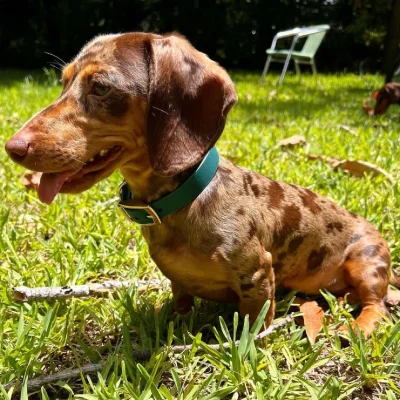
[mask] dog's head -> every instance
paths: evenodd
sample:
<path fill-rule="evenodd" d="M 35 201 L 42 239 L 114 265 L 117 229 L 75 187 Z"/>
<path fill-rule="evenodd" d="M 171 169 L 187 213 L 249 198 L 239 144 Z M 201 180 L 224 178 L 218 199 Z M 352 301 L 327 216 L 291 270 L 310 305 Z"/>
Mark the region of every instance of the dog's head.
<path fill-rule="evenodd" d="M 373 96 L 376 101 L 376 103 L 373 111 L 373 115 L 380 115 L 386 112 L 387 108 L 392 104 L 400 103 L 400 84 L 395 82 L 391 82 L 386 84 L 383 88 L 375 92 Z"/>
<path fill-rule="evenodd" d="M 100 36 L 85 46 L 75 59 L 63 69 L 63 88 L 60 98 L 30 119 L 6 144 L 6 150 L 14 161 L 32 170 L 43 172 L 38 196 L 46 203 L 51 203 L 58 192 L 69 193 L 82 192 L 108 176 L 116 169 L 131 165 L 133 169 L 148 168 L 163 176 L 173 176 L 198 164 L 222 133 L 227 115 L 237 98 L 233 84 L 225 70 L 202 53 L 193 48 L 183 37 L 174 34 L 162 36 L 142 33 Z"/>

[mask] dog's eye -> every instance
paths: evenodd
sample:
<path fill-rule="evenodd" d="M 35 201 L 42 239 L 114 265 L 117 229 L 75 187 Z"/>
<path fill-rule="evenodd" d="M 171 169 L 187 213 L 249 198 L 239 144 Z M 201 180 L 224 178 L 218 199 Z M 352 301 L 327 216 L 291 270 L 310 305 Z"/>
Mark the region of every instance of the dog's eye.
<path fill-rule="evenodd" d="M 110 87 L 97 82 L 95 84 L 94 82 L 92 89 L 92 93 L 97 96 L 103 96 L 109 92 L 111 88 Z"/>

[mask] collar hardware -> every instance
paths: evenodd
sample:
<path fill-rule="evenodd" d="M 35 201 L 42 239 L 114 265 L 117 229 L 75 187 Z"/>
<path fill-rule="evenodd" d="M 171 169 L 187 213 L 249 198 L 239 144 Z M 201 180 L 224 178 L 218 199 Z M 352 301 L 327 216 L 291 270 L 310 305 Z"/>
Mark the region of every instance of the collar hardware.
<path fill-rule="evenodd" d="M 161 224 L 163 218 L 183 208 L 195 200 L 209 184 L 217 172 L 219 163 L 219 154 L 214 146 L 204 158 L 193 173 L 189 176 L 187 180 L 180 185 L 175 190 L 164 197 L 147 204 L 137 199 L 135 199 L 128 185 L 125 181 L 119 186 L 119 193 L 120 201 L 118 205 L 122 212 L 130 221 L 135 222 L 141 225 L 152 226 Z"/>
<path fill-rule="evenodd" d="M 118 205 L 127 219 L 131 221 L 132 219 L 126 209 L 131 210 L 142 210 L 147 213 L 146 218 L 152 220 L 152 222 L 146 223 L 141 223 L 141 225 L 146 226 L 152 226 L 161 224 L 161 220 L 157 213 L 150 205 L 143 202 L 137 199 L 133 199 L 121 200 Z M 122 185 L 128 185 L 125 181 Z"/>

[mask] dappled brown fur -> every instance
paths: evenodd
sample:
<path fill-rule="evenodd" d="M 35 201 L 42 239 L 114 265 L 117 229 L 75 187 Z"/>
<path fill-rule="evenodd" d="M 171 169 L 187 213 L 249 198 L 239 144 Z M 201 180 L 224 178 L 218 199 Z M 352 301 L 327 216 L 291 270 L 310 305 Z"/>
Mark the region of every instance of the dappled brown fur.
<path fill-rule="evenodd" d="M 379 115 L 384 114 L 390 105 L 395 104 L 400 104 L 400 83 L 396 82 L 390 82 L 386 84 L 378 91 L 374 93 L 374 97 L 376 101 L 376 103 L 373 111 L 373 115 Z"/>
<path fill-rule="evenodd" d="M 228 112 L 236 100 L 235 89 L 227 73 L 209 58 L 196 50 L 181 36 L 132 33 L 99 37 L 89 43 L 63 72 L 64 87 L 60 98 L 35 116 L 7 143 L 6 148 L 13 159 L 28 168 L 46 173 L 60 174 L 75 168 L 61 188 L 63 193 L 76 193 L 87 189 L 119 167 L 135 197 L 148 203 L 172 191 L 186 178 L 214 144 L 222 132 Z M 350 292 L 353 299 L 362 302 L 362 312 L 355 322 L 368 336 L 387 312 L 384 302 L 388 287 L 390 270 L 390 256 L 388 246 L 377 231 L 365 220 L 339 207 L 329 200 L 305 188 L 271 180 L 254 172 L 237 166 L 222 157 L 217 172 L 211 182 L 191 204 L 163 219 L 162 224 L 143 228 L 151 256 L 161 270 L 172 281 L 172 291 L 178 298 L 176 308 L 181 312 L 188 311 L 193 304 L 193 296 L 221 302 L 238 302 L 241 315 L 249 314 L 253 321 L 268 298 L 273 303 L 265 320 L 270 324 L 274 314 L 274 292 L 277 285 L 313 294 L 325 289 L 341 295 Z M 94 86 L 100 84 L 109 89 L 105 95 L 97 95 Z M 104 158 L 98 154 L 105 149 L 110 151 Z"/>

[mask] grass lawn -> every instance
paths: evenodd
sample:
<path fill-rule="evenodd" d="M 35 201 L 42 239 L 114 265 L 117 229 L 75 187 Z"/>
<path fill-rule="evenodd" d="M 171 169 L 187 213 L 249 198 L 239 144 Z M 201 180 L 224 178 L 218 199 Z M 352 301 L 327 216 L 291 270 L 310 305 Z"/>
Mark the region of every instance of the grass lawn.
<path fill-rule="evenodd" d="M 236 308 L 197 300 L 195 311 L 184 316 L 168 315 L 172 305 L 168 285 L 138 293 L 136 289 L 121 290 L 103 297 L 46 302 L 18 303 L 11 297 L 12 286 L 59 286 L 109 280 L 127 280 L 163 278 L 149 257 L 146 245 L 138 227 L 124 218 L 113 201 L 122 178 L 118 173 L 82 195 L 59 196 L 51 206 L 42 205 L 34 192 L 25 190 L 20 181 L 25 169 L 11 162 L 3 149 L 0 153 L 0 190 L 3 196 L 0 206 L 0 398 L 151 399 L 389 399 L 400 398 L 400 307 L 391 308 L 393 322 L 384 322 L 369 341 L 354 335 L 348 347 L 343 347 L 337 336 L 327 331 L 353 319 L 358 309 L 353 305 L 339 306 L 337 300 L 326 292 L 318 301 L 325 309 L 325 326 L 312 347 L 301 325 L 294 321 L 274 333 L 263 343 L 253 343 L 235 314 Z M 275 95 L 277 76 L 269 76 L 262 88 L 257 74 L 232 72 L 240 100 L 229 116 L 227 126 L 218 145 L 221 154 L 244 166 L 276 179 L 304 186 L 331 198 L 344 207 L 367 218 L 383 233 L 391 248 L 393 265 L 397 268 L 400 258 L 400 189 L 397 177 L 400 171 L 400 108 L 392 106 L 382 118 L 369 118 L 361 109 L 363 99 L 381 86 L 383 79 L 377 76 L 319 75 L 317 85 L 312 77 L 304 76 L 301 84 L 291 75 Z M 0 71 L 0 131 L 2 144 L 33 114 L 57 97 L 61 89 L 54 74 Z M 392 184 L 382 176 L 356 179 L 319 161 L 309 161 L 305 155 L 312 153 L 344 159 L 351 158 L 372 162 L 393 175 L 397 183 Z M 27 379 L 105 360 L 102 371 L 32 390 L 27 389 Z M 279 147 L 278 141 L 296 134 L 305 135 L 307 145 L 286 151 Z M 250 345 L 226 350 L 213 350 L 205 344 L 231 341 L 230 336 L 239 338 L 243 329 L 242 342 Z M 276 320 L 285 316 L 293 300 L 293 293 L 279 293 Z M 193 350 L 172 354 L 165 346 L 193 342 L 197 343 Z M 132 349 L 149 349 L 152 355 L 150 360 L 139 363 L 132 358 Z M 19 389 L 5 385 L 16 380 L 23 382 Z"/>

